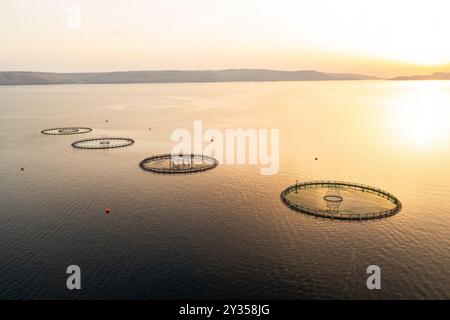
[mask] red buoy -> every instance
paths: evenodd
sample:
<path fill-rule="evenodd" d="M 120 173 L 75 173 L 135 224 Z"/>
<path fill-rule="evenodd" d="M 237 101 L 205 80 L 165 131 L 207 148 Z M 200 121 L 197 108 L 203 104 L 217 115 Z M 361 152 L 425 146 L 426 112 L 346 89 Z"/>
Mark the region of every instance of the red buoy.
<path fill-rule="evenodd" d="M 106 214 L 109 214 L 110 213 L 110 209 L 108 208 L 106 208 L 105 211 Z"/>

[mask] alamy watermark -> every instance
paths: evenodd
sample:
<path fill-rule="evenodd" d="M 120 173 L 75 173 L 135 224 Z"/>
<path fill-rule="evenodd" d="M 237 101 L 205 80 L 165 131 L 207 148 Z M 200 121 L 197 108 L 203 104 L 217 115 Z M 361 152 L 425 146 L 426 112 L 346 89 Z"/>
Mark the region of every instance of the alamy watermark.
<path fill-rule="evenodd" d="M 366 284 L 368 289 L 371 290 L 377 289 L 377 290 L 381 289 L 381 269 L 379 266 L 375 265 L 371 265 L 367 267 L 367 274 L 371 274 L 370 275 L 367 279 Z"/>
<path fill-rule="evenodd" d="M 67 267 L 66 273 L 70 275 L 67 279 L 66 281 L 66 285 L 69 290 L 75 290 L 73 289 L 80 290 L 81 288 L 81 270 L 79 266 L 75 265 L 71 265 Z"/>
<path fill-rule="evenodd" d="M 210 128 L 204 131 L 202 121 L 194 121 L 193 135 L 187 128 L 180 128 L 173 131 L 171 135 L 171 141 L 178 142 L 172 149 L 172 154 L 187 154 L 191 153 L 207 155 L 216 158 L 220 164 L 243 164 L 260 165 L 260 175 L 274 175 L 278 173 L 279 167 L 279 129 L 226 129 L 223 131 L 214 128 Z"/>
<path fill-rule="evenodd" d="M 66 270 L 66 273 L 69 275 L 66 282 L 67 289 L 72 290 L 81 290 L 81 270 L 79 266 L 75 265 L 69 265 Z M 381 290 L 381 268 L 376 265 L 371 265 L 367 267 L 366 273 L 371 275 L 366 279 L 366 285 L 369 290 Z"/>
<path fill-rule="evenodd" d="M 66 20 L 66 25 L 67 29 L 72 30 L 79 30 L 81 27 L 81 10 L 80 6 L 76 5 L 71 5 L 66 8 L 67 19 Z"/>

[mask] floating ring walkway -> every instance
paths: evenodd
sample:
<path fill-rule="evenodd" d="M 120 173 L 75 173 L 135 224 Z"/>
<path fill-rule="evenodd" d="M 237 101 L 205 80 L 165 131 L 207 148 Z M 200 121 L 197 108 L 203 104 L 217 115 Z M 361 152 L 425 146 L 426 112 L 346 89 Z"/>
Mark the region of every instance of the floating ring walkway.
<path fill-rule="evenodd" d="M 46 129 L 41 131 L 42 134 L 51 135 L 65 135 L 82 134 L 87 133 L 92 131 L 92 128 L 82 127 L 67 127 L 63 128 L 56 128 Z"/>
<path fill-rule="evenodd" d="M 96 138 L 80 140 L 76 141 L 71 144 L 73 148 L 86 149 L 94 150 L 97 149 L 111 149 L 125 147 L 130 146 L 136 142 L 130 138 L 114 137 L 109 138 L 107 137 L 105 138 Z"/>
<path fill-rule="evenodd" d="M 139 163 L 139 165 L 143 170 L 157 173 L 168 174 L 177 174 L 201 172 L 213 169 L 218 165 L 218 160 L 210 156 L 195 154 L 162 154 L 146 158 Z"/>
<path fill-rule="evenodd" d="M 375 187 L 357 183 L 338 181 L 308 181 L 310 182 L 296 183 L 283 190 L 280 196 L 283 202 L 291 209 L 313 216 L 325 218 L 347 220 L 365 220 L 378 219 L 392 216 L 401 211 L 402 205 L 399 199 L 392 194 L 388 192 Z M 354 212 L 347 210 L 340 211 L 337 209 L 333 210 L 327 209 L 317 209 L 302 205 L 288 199 L 288 195 L 294 192 L 297 193 L 302 190 L 316 188 L 327 188 L 330 190 L 355 190 L 366 193 L 372 194 L 385 199 L 392 203 L 394 207 L 390 209 L 377 211 L 363 212 Z M 345 199 L 340 195 L 328 194 L 323 197 L 323 199 L 328 202 L 332 202 L 341 203 Z"/>

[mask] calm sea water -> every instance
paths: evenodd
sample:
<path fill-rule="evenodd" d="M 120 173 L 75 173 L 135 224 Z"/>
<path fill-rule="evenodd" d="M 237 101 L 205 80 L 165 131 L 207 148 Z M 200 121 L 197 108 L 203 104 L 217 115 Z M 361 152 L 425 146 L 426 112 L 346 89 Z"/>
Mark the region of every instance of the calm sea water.
<path fill-rule="evenodd" d="M 450 82 L 347 81 L 343 82 L 314 82 L 25 86 L 0 87 L 0 299 L 29 298 L 106 298 L 151 299 L 182 298 L 292 299 L 309 298 L 395 298 L 450 298 Z M 144 172 L 138 166 L 139 160 L 155 154 L 169 152 L 174 143 L 170 141 L 170 133 L 177 128 L 192 129 L 194 120 L 202 120 L 206 128 L 280 128 L 280 171 L 274 176 L 261 176 L 257 165 L 220 165 L 214 170 L 194 175 L 168 176 Z M 326 220 L 303 215 L 285 207 L 278 196 L 283 189 L 296 181 L 316 179 L 346 180 L 376 186 L 395 194 L 403 203 L 403 211 L 389 219 L 359 223 Z M 136 144 L 124 149 L 96 151 L 74 149 L 69 145 L 76 139 L 100 136 L 122 136 L 135 138 Z M 45 136 L 39 132 L 44 129 L 65 126 L 88 126 L 95 130 L 87 135 Z M 82 272 L 82 291 L 66 290 L 66 267 L 72 264 L 80 265 Z M 373 263 L 381 267 L 382 290 L 366 289 L 366 268 Z M 105 207 L 111 209 L 109 216 L 104 213 Z"/>

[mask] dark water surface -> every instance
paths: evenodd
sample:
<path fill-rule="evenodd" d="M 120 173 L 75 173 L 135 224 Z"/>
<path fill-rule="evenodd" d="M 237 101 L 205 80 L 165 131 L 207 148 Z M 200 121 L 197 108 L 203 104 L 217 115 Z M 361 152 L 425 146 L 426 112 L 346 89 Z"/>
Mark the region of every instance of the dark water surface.
<path fill-rule="evenodd" d="M 450 129 L 450 82 L 433 82 L 348 81 L 335 82 L 90 85 L 0 87 L 0 298 L 156 298 L 267 298 L 450 298 Z M 174 143 L 170 141 L 170 133 L 177 128 L 192 128 L 194 120 L 202 120 L 206 128 L 280 128 L 280 171 L 274 176 L 261 176 L 257 165 L 220 165 L 212 171 L 190 175 L 170 176 L 146 173 L 138 167 L 139 161 L 154 154 L 170 152 Z M 343 180 L 372 185 L 394 193 L 404 203 L 402 212 L 388 219 L 361 223 L 323 220 L 291 211 L 280 201 L 279 192 L 296 181 L 318 179 Z M 113 150 L 76 150 L 69 145 L 77 139 L 103 136 L 132 137 L 137 142 L 131 147 Z M 67 126 L 88 126 L 95 130 L 85 135 L 47 136 L 40 133 L 42 129 Z M 82 291 L 66 290 L 66 267 L 72 264 L 80 265 L 82 272 Z M 371 291 L 366 288 L 366 267 L 372 264 L 380 265 L 383 289 Z M 105 208 L 111 208 L 109 216 L 103 212 Z"/>

